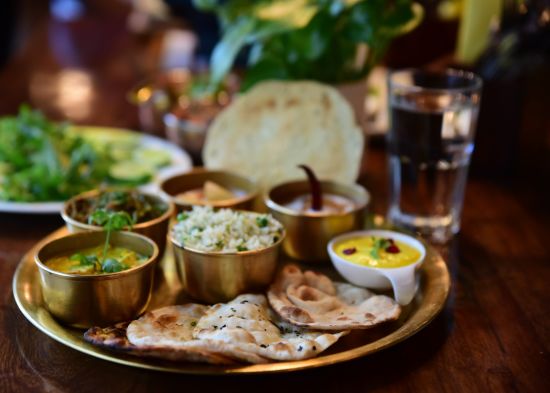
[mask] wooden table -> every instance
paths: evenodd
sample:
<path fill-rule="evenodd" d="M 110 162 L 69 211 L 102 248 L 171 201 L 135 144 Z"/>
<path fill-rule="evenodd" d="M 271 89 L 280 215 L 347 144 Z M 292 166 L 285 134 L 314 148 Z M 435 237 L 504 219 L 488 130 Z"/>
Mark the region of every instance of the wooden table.
<path fill-rule="evenodd" d="M 548 351 L 550 346 L 550 196 L 538 175 L 521 172 L 514 176 L 500 176 L 498 181 L 474 177 L 468 182 L 461 234 L 442 250 L 452 275 L 451 295 L 443 312 L 425 329 L 401 344 L 377 354 L 346 363 L 319 369 L 280 375 L 225 377 L 207 377 L 165 374 L 126 367 L 95 359 L 63 346 L 37 330 L 19 312 L 13 298 L 11 283 L 14 271 L 24 253 L 42 237 L 63 224 L 59 217 L 0 214 L 0 392 L 46 391 L 51 392 L 157 391 L 167 390 L 195 392 L 212 391 L 226 392 L 259 391 L 357 392 L 361 391 L 460 392 L 546 392 L 550 391 L 550 364 Z M 129 36 L 121 26 L 124 18 L 116 12 L 100 20 L 112 38 L 98 43 L 87 45 L 100 21 L 94 18 L 70 25 L 41 18 L 33 24 L 18 52 L 0 73 L 2 92 L 0 114 L 14 113 L 20 102 L 30 102 L 55 118 L 68 117 L 77 123 L 137 127 L 136 111 L 125 100 L 125 92 L 152 67 L 144 59 L 151 51 L 150 41 Z M 385 154 L 383 147 L 370 147 L 367 153 L 361 180 L 372 192 L 374 212 L 384 213 L 386 196 Z M 52 42 L 62 42 L 65 46 L 54 48 Z"/>

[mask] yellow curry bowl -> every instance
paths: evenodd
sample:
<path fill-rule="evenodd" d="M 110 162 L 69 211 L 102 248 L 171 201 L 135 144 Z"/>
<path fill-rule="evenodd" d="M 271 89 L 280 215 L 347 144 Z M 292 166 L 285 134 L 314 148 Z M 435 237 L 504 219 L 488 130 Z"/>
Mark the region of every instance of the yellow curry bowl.
<path fill-rule="evenodd" d="M 173 245 L 178 272 L 184 289 L 192 297 L 203 302 L 211 304 L 230 300 L 243 293 L 254 293 L 263 291 L 272 281 L 277 268 L 280 247 L 286 235 L 284 230 L 278 241 L 268 247 L 262 249 L 238 252 L 213 252 L 194 250 L 183 245 L 171 237 Z"/>
<path fill-rule="evenodd" d="M 201 167 L 196 167 L 192 171 L 167 178 L 161 182 L 160 187 L 162 191 L 175 205 L 178 212 L 191 209 L 193 205 L 210 206 L 218 208 L 229 208 L 245 210 L 252 210 L 254 207 L 254 201 L 258 194 L 258 188 L 255 182 L 245 177 L 233 173 L 220 170 L 211 170 Z M 207 181 L 213 182 L 237 194 L 233 198 L 212 201 L 189 201 L 183 200 L 178 196 L 185 192 L 194 190 L 201 189 Z"/>
<path fill-rule="evenodd" d="M 324 263 L 328 261 L 327 244 L 335 236 L 342 233 L 362 228 L 364 224 L 370 197 L 365 188 L 357 184 L 345 184 L 328 181 L 320 181 L 323 193 L 329 193 L 350 199 L 355 206 L 348 211 L 339 213 L 328 213 L 320 215 L 297 211 L 285 206 L 290 200 L 300 195 L 308 194 L 310 189 L 308 181 L 294 181 L 277 185 L 268 192 L 265 197 L 265 203 L 273 216 L 285 226 L 287 237 L 282 246 L 286 254 L 293 258 L 307 262 Z"/>
<path fill-rule="evenodd" d="M 162 203 L 166 205 L 166 211 L 160 216 L 154 219 L 139 223 L 132 226 L 131 231 L 148 237 L 156 243 L 159 249 L 159 255 L 163 255 L 166 247 L 167 235 L 170 220 L 175 213 L 175 206 L 167 197 L 161 194 L 155 195 L 139 191 L 139 193 L 145 195 L 149 200 Z M 77 195 L 64 203 L 61 215 L 71 233 L 87 231 L 103 231 L 102 226 L 92 225 L 77 220 L 73 218 L 80 201 L 96 197 L 101 193 L 107 191 L 120 190 L 124 190 L 124 188 L 116 189 L 94 190 L 85 192 Z"/>
<path fill-rule="evenodd" d="M 52 315 L 66 324 L 74 327 L 85 328 L 92 326 L 107 326 L 118 322 L 127 321 L 135 318 L 144 312 L 150 300 L 153 288 L 155 268 L 159 254 L 157 245 L 147 237 L 132 232 L 111 232 L 110 244 L 117 247 L 124 247 L 147 257 L 147 260 L 138 266 L 115 273 L 91 274 L 82 275 L 59 272 L 47 266 L 47 261 L 55 257 L 72 254 L 84 249 L 102 245 L 105 240 L 106 232 L 86 232 L 68 235 L 46 243 L 36 252 L 35 261 L 39 270 L 43 299 L 46 307 Z"/>
<path fill-rule="evenodd" d="M 327 247 L 332 262 L 335 268 L 343 277 L 354 285 L 361 286 L 377 290 L 382 290 L 393 289 L 394 295 L 396 302 L 403 306 L 409 304 L 414 298 L 417 287 L 417 282 L 415 274 L 423 263 L 426 255 L 426 249 L 422 242 L 411 236 L 399 232 L 375 229 L 369 230 L 357 231 L 343 234 L 336 237 L 330 241 Z M 352 240 L 367 237 L 377 237 L 394 239 L 396 242 L 400 242 L 410 247 L 418 252 L 417 256 L 412 258 L 410 262 L 403 266 L 393 267 L 373 267 L 356 263 L 346 259 L 344 255 L 339 255 L 336 250 L 337 246 L 348 240 Z"/>

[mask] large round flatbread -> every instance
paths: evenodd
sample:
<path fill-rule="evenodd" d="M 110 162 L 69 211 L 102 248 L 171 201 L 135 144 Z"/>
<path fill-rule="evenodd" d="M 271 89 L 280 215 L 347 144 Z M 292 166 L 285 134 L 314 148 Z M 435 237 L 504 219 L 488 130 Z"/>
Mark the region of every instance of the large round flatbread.
<path fill-rule="evenodd" d="M 325 275 L 311 271 L 302 272 L 296 265 L 287 265 L 282 269 L 277 278 L 268 291 L 268 299 L 274 310 L 285 320 L 297 326 L 323 330 L 362 329 L 369 328 L 384 322 L 397 319 L 402 309 L 394 300 L 387 296 L 374 294 L 366 289 L 358 287 L 345 283 L 334 282 Z"/>
<path fill-rule="evenodd" d="M 304 179 L 304 174 L 296 165 L 305 164 L 313 168 L 319 178 L 347 183 L 354 183 L 358 177 L 364 145 L 364 136 L 361 130 L 356 124 L 352 108 L 342 95 L 334 88 L 313 81 L 285 82 L 270 81 L 256 85 L 253 89 L 238 98 L 216 117 L 208 132 L 203 153 L 204 165 L 209 168 L 229 170 L 254 179 L 264 190 L 272 185 L 292 179 Z"/>

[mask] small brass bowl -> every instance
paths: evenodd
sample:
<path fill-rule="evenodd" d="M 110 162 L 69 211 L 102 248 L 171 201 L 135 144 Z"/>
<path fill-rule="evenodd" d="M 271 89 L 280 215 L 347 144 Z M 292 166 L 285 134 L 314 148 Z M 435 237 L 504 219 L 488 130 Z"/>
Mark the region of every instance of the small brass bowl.
<path fill-rule="evenodd" d="M 51 314 L 68 325 L 80 328 L 86 328 L 92 326 L 106 326 L 119 322 L 133 319 L 145 311 L 151 297 L 154 280 L 154 273 L 159 253 L 157 245 L 150 238 L 131 232 L 115 232 L 111 234 L 110 243 L 115 246 L 125 247 L 148 257 L 147 261 L 136 267 L 116 273 L 89 275 L 82 275 L 63 273 L 49 268 L 45 263 L 53 257 L 74 253 L 80 250 L 100 245 L 105 241 L 106 231 L 77 233 L 53 240 L 42 246 L 35 255 L 35 261 L 39 270 L 44 302 Z"/>
<path fill-rule="evenodd" d="M 156 243 L 159 249 L 159 255 L 163 255 L 166 247 L 167 235 L 170 220 L 175 212 L 175 206 L 169 199 L 162 195 L 154 195 L 140 191 L 139 193 L 144 195 L 150 200 L 156 202 L 160 202 L 166 205 L 166 211 L 160 216 L 154 219 L 139 223 L 132 226 L 132 232 L 138 233 L 150 238 Z M 93 190 L 79 194 L 65 202 L 62 210 L 61 215 L 71 233 L 87 231 L 103 231 L 102 226 L 92 225 L 77 220 L 73 218 L 74 211 L 80 202 L 87 199 L 95 198 L 104 191 L 112 191 L 113 189 L 105 190 Z"/>
<path fill-rule="evenodd" d="M 361 186 L 357 184 L 350 185 L 326 181 L 321 181 L 323 192 L 337 195 L 348 198 L 354 202 L 355 208 L 347 212 L 315 215 L 297 211 L 284 206 L 294 198 L 310 192 L 309 183 L 305 181 L 294 181 L 277 185 L 268 192 L 265 198 L 265 202 L 271 214 L 284 225 L 287 232 L 287 236 L 283 244 L 283 248 L 286 254 L 293 258 L 309 262 L 324 262 L 330 259 L 326 248 L 329 241 L 336 235 L 353 230 L 362 229 L 366 216 L 367 208 L 370 198 L 369 193 Z"/>
<path fill-rule="evenodd" d="M 206 205 L 221 208 L 229 208 L 245 210 L 252 210 L 254 205 L 254 200 L 258 194 L 258 189 L 256 184 L 245 177 L 232 173 L 219 170 L 209 170 L 198 166 L 191 171 L 186 173 L 173 176 L 164 180 L 160 185 L 162 191 L 175 205 L 178 212 L 191 209 L 193 205 Z M 233 198 L 225 200 L 218 201 L 196 202 L 190 203 L 177 198 L 178 194 L 195 189 L 202 188 L 204 183 L 209 180 L 216 183 L 232 191 L 239 190 L 243 195 L 237 195 Z"/>
<path fill-rule="evenodd" d="M 280 246 L 285 236 L 284 230 L 278 241 L 272 245 L 263 249 L 228 253 L 200 251 L 185 247 L 171 236 L 170 238 L 173 244 L 178 273 L 185 291 L 192 297 L 203 302 L 211 304 L 228 301 L 243 293 L 252 292 L 261 292 L 272 282 L 277 266 Z"/>

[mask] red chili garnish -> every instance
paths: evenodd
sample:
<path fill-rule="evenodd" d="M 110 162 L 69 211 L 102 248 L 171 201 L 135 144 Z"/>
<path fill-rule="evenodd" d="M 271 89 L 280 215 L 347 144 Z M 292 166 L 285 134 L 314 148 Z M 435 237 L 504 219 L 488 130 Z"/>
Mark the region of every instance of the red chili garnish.
<path fill-rule="evenodd" d="M 347 255 L 351 255 L 355 253 L 357 251 L 355 247 L 351 247 L 353 248 L 349 248 L 342 250 L 343 254 Z"/>
<path fill-rule="evenodd" d="M 303 169 L 306 173 L 310 185 L 311 199 L 312 200 L 311 205 L 311 209 L 314 211 L 321 211 L 323 207 L 322 195 L 322 191 L 321 184 L 315 175 L 311 168 L 303 164 L 298 166 Z"/>
<path fill-rule="evenodd" d="M 388 246 L 385 250 L 388 253 L 395 254 L 400 252 L 400 250 L 397 245 L 395 245 L 392 241 L 392 244 Z"/>

